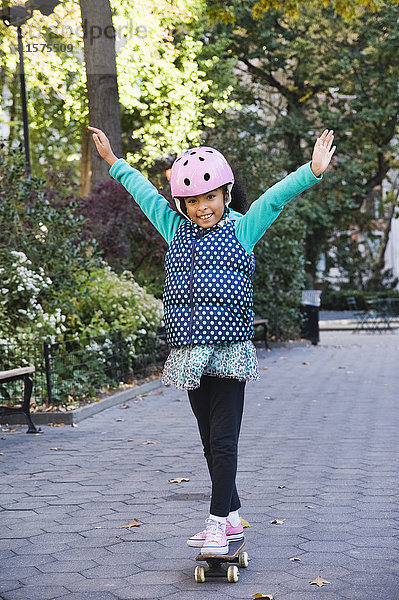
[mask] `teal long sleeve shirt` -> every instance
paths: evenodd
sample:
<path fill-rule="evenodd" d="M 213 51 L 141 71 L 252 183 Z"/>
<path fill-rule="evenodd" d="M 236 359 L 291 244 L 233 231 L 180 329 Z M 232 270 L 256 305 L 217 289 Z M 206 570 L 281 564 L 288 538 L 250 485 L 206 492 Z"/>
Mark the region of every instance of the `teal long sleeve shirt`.
<path fill-rule="evenodd" d="M 250 255 L 254 247 L 281 212 L 286 204 L 297 195 L 314 185 L 318 181 L 324 176 L 317 177 L 314 175 L 308 162 L 265 191 L 250 207 L 245 216 L 229 208 L 229 219 L 234 222 L 236 237 Z M 141 209 L 165 240 L 169 244 L 178 229 L 186 219 L 170 207 L 169 203 L 145 177 L 137 170 L 129 165 L 124 159 L 120 158 L 111 166 L 109 173 L 113 178 L 121 183 L 132 196 Z"/>

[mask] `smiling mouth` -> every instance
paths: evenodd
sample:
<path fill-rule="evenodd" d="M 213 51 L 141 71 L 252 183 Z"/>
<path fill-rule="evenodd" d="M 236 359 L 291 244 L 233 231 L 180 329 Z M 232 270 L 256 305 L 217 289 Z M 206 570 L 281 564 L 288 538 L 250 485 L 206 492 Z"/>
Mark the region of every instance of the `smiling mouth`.
<path fill-rule="evenodd" d="M 208 220 L 213 214 L 214 213 L 212 213 L 198 217 L 200 219 L 204 221 Z"/>

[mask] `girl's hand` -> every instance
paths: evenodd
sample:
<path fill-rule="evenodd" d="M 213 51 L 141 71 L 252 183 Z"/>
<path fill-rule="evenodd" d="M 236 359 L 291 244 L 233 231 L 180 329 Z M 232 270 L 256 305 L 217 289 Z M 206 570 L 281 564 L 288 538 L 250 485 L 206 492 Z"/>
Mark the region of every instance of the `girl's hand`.
<path fill-rule="evenodd" d="M 316 177 L 319 177 L 327 168 L 336 149 L 336 146 L 331 147 L 334 137 L 333 130 L 328 131 L 327 128 L 316 141 L 313 151 L 311 167 L 312 171 Z"/>
<path fill-rule="evenodd" d="M 113 152 L 109 141 L 105 134 L 99 129 L 89 126 L 88 129 L 95 132 L 93 135 L 93 139 L 95 143 L 97 149 L 102 158 L 111 165 L 118 159 Z"/>

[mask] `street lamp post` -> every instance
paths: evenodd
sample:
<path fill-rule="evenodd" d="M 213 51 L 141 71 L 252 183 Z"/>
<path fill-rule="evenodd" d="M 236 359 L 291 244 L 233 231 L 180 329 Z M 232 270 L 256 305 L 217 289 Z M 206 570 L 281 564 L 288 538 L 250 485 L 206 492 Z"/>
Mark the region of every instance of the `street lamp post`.
<path fill-rule="evenodd" d="M 23 5 L 19 5 L 6 7 L 0 10 L 0 17 L 6 26 L 17 26 L 18 42 L 19 64 L 19 70 L 21 93 L 21 97 L 23 120 L 25 159 L 25 174 L 30 177 L 31 171 L 29 139 L 29 132 L 27 106 L 23 49 L 21 26 L 33 15 L 33 10 L 38 9 L 44 15 L 49 15 L 54 9 L 57 4 L 59 4 L 60 0 L 29 0 Z"/>

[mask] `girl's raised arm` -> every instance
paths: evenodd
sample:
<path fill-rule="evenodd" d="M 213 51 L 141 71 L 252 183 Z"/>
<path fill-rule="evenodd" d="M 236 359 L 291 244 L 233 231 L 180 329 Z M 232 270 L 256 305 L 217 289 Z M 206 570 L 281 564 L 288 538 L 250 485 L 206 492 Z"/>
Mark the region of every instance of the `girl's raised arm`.
<path fill-rule="evenodd" d="M 335 146 L 331 148 L 334 136 L 332 131 L 325 130 L 321 136 L 316 140 L 311 161 L 302 166 L 271 187 L 252 203 L 247 213 L 235 223 L 236 236 L 248 253 L 252 252 L 255 245 L 262 237 L 266 231 L 279 215 L 287 203 L 296 196 L 312 186 L 322 178 L 322 174 L 328 166 L 335 151 Z"/>
<path fill-rule="evenodd" d="M 117 158 L 113 152 L 109 141 L 106 135 L 98 128 L 90 127 L 88 128 L 93 131 L 93 139 L 100 156 L 111 165 L 110 174 L 115 180 L 119 181 L 132 196 L 143 212 L 163 237 L 169 243 L 184 220 L 184 218 L 174 211 L 170 206 L 168 202 L 144 176 L 137 170 L 129 166 L 127 162 L 121 158 Z"/>

